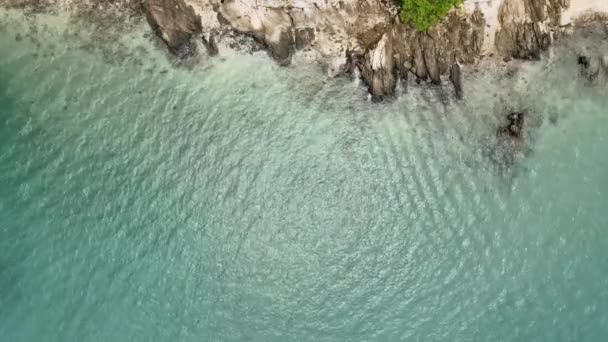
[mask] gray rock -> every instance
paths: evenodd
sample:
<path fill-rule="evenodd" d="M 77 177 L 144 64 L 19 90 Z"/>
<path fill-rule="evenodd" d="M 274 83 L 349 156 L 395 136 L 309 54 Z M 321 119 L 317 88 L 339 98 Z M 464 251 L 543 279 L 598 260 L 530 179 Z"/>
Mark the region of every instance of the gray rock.
<path fill-rule="evenodd" d="M 398 66 L 398 73 L 402 87 L 407 92 L 409 74 L 409 70 L 410 71 L 408 63 L 404 62 L 405 63 L 399 63 Z"/>
<path fill-rule="evenodd" d="M 193 36 L 200 34 L 202 30 L 200 17 L 196 15 L 193 9 L 182 0 L 143 0 L 142 5 L 143 11 L 149 24 L 154 31 L 166 44 L 170 52 L 182 60 L 193 56 L 196 51 L 196 45 L 193 41 Z"/>
<path fill-rule="evenodd" d="M 500 8 L 498 17 L 500 24 L 500 28 L 495 35 L 495 47 L 500 56 L 521 59 L 536 60 L 540 58 L 542 52 L 548 49 L 551 42 L 550 30 L 557 29 L 560 24 L 561 11 L 568 6 L 567 1 L 557 0 L 523 0 L 524 4 L 524 13 L 520 12 L 519 0 L 503 0 L 503 4 Z"/>
<path fill-rule="evenodd" d="M 514 165 L 517 156 L 526 153 L 527 145 L 524 136 L 524 128 L 527 115 L 527 111 L 511 111 L 506 116 L 506 123 L 498 127 L 496 134 L 496 143 L 491 150 L 491 159 L 500 166 L 508 168 Z"/>
<path fill-rule="evenodd" d="M 414 58 L 414 72 L 418 79 L 419 80 L 423 81 L 427 80 L 428 76 L 428 72 L 424 57 L 424 51 L 421 47 L 415 51 Z"/>
<path fill-rule="evenodd" d="M 395 49 L 399 59 L 396 64 L 407 63 L 411 66 L 408 68 L 416 77 L 418 82 L 430 80 L 434 84 L 441 85 L 441 76 L 450 74 L 452 66 L 456 62 L 468 64 L 473 63 L 479 58 L 482 46 L 485 21 L 480 11 L 476 10 L 469 15 L 459 16 L 454 13 L 450 14 L 433 28 L 425 32 L 419 32 L 409 26 L 399 23 L 395 23 L 393 28 Z"/>
<path fill-rule="evenodd" d="M 215 34 L 212 32 L 209 36 L 209 37 L 208 41 L 204 36 L 201 37 L 203 45 L 204 45 L 206 49 L 209 56 L 215 56 L 219 53 L 219 49 L 215 40 Z"/>
<path fill-rule="evenodd" d="M 499 54 L 503 56 L 519 59 L 536 60 L 540 59 L 541 52 L 547 50 L 550 44 L 550 36 L 548 32 L 543 32 L 538 23 L 519 23 L 513 24 L 503 25 L 501 29 L 496 34 L 495 46 Z"/>
<path fill-rule="evenodd" d="M 268 46 L 270 54 L 275 61 L 280 65 L 285 66 L 289 65 L 291 62 L 292 53 L 294 52 L 295 44 L 293 34 L 291 30 L 285 30 L 280 33 L 279 42 L 269 42 Z"/>
<path fill-rule="evenodd" d="M 372 49 L 367 50 L 364 54 L 357 57 L 355 64 L 360 72 L 363 83 L 366 85 L 374 101 L 382 100 L 393 95 L 396 85 L 397 73 L 393 53 L 393 39 L 391 34 L 387 31 Z"/>
<path fill-rule="evenodd" d="M 463 96 L 462 77 L 461 69 L 459 64 L 455 63 L 450 69 L 450 74 L 449 78 L 454 87 L 455 92 L 456 96 L 458 99 L 462 99 Z"/>
<path fill-rule="evenodd" d="M 314 29 L 311 27 L 307 27 L 305 28 L 300 28 L 295 30 L 295 46 L 296 50 L 301 50 L 308 46 L 314 39 L 315 38 Z"/>
<path fill-rule="evenodd" d="M 597 78 L 599 76 L 601 65 L 599 58 L 595 57 L 588 57 L 584 55 L 579 55 L 577 62 L 578 63 L 581 76 L 583 76 L 588 83 L 593 83 Z"/>
<path fill-rule="evenodd" d="M 434 40 L 426 34 L 421 37 L 421 43 L 423 51 L 423 57 L 424 63 L 428 72 L 428 76 L 433 84 L 437 85 L 441 84 L 440 71 L 438 61 L 438 51 L 435 49 Z"/>

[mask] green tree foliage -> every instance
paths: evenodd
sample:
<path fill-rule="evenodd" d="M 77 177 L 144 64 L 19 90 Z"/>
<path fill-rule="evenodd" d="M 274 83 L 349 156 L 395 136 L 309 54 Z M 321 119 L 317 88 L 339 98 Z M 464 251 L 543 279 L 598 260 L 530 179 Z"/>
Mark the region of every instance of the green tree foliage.
<path fill-rule="evenodd" d="M 458 7 L 462 4 L 463 0 L 401 0 L 401 19 L 405 22 L 412 23 L 417 30 L 423 31 L 428 29 L 447 14 L 453 6 Z"/>

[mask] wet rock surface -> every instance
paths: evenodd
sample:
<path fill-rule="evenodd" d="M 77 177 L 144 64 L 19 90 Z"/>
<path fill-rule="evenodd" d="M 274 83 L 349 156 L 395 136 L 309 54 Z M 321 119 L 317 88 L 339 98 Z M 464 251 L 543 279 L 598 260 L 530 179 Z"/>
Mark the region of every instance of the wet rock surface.
<path fill-rule="evenodd" d="M 207 52 L 209 56 L 214 56 L 218 54 L 219 53 L 219 49 L 215 39 L 215 34 L 213 31 L 209 36 L 207 40 L 203 35 L 201 38 L 203 46 L 205 47 Z"/>
<path fill-rule="evenodd" d="M 200 17 L 196 15 L 192 7 L 188 6 L 183 0 L 144 0 L 142 3 L 142 9 L 149 24 L 156 33 L 167 45 L 171 53 L 181 59 L 185 59 L 193 56 L 196 51 L 196 44 L 192 38 L 202 33 L 202 26 Z"/>
<path fill-rule="evenodd" d="M 449 75 L 450 80 L 453 85 L 456 97 L 462 100 L 463 96 L 462 75 L 460 65 L 456 63 L 455 62 L 450 69 L 450 77 Z"/>

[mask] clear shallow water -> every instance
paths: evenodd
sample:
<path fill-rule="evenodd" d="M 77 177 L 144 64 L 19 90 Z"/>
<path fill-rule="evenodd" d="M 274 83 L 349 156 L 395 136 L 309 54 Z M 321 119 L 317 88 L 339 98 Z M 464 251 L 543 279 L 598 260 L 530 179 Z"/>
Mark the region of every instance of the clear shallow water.
<path fill-rule="evenodd" d="M 469 93 L 481 92 L 462 104 L 438 101 L 437 96 L 414 89 L 391 104 L 373 105 L 362 100 L 354 83 L 327 80 L 316 70 L 276 67 L 263 56 L 228 56 L 224 61 L 204 62 L 190 70 L 170 67 L 162 55 L 136 31 L 121 38 L 128 49 L 97 48 L 84 27 L 77 26 L 78 37 L 53 27 L 60 20 L 49 18 L 33 22 L 52 24 L 29 39 L 14 40 L 19 25 L 3 25 L 0 36 L 0 336 L 6 341 L 469 341 L 602 341 L 608 332 L 608 161 L 606 157 L 608 120 L 605 87 L 582 87 L 567 66 L 552 74 L 535 65 L 511 83 L 534 112 L 533 152 L 506 173 L 486 157 L 496 119 L 492 112 L 504 91 L 491 76 L 478 76 L 468 84 Z M 555 126 L 545 119 L 551 115 L 559 117 Z"/>

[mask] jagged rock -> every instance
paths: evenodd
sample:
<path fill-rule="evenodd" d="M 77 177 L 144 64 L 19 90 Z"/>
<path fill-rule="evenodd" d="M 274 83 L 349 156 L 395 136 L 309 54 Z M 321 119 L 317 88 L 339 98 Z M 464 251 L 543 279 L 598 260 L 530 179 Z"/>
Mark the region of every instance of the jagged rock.
<path fill-rule="evenodd" d="M 421 81 L 425 81 L 428 77 L 428 70 L 425 62 L 424 55 L 424 51 L 422 47 L 415 49 L 414 56 L 414 72 L 417 77 L 417 80 Z"/>
<path fill-rule="evenodd" d="M 192 37 L 201 33 L 202 30 L 200 17 L 196 15 L 193 9 L 182 0 L 144 0 L 142 3 L 142 8 L 149 24 L 158 36 L 161 37 L 168 47 L 170 52 L 179 58 L 184 59 L 193 56 L 196 50 L 196 45 L 193 41 Z"/>
<path fill-rule="evenodd" d="M 434 41 L 429 35 L 421 35 L 420 40 L 423 53 L 423 57 L 424 63 L 428 72 L 428 76 L 433 84 L 438 85 L 441 83 L 439 65 L 437 60 L 438 52 L 435 48 Z"/>
<path fill-rule="evenodd" d="M 386 26 L 391 20 L 390 13 L 376 0 L 334 1 L 266 0 L 224 0 L 218 8 L 222 16 L 222 21 L 230 24 L 236 31 L 252 35 L 265 46 L 271 56 L 282 64 L 289 64 L 296 51 L 303 50 L 298 56 L 306 60 L 318 62 L 327 68 L 329 74 L 336 74 L 338 64 L 344 64 L 346 48 L 352 47 L 359 55 L 365 51 L 358 39 L 380 23 Z"/>
<path fill-rule="evenodd" d="M 392 36 L 390 32 L 386 32 L 373 48 L 365 52 L 365 54 L 357 59 L 356 65 L 360 72 L 361 76 L 371 95 L 373 100 L 381 100 L 393 94 L 396 84 L 396 70 L 394 64 L 394 60 L 392 43 Z"/>
<path fill-rule="evenodd" d="M 462 99 L 463 95 L 462 77 L 460 65 L 456 63 L 455 62 L 450 69 L 450 74 L 449 78 L 454 87 L 455 92 L 456 96 L 458 99 Z"/>
<path fill-rule="evenodd" d="M 500 28 L 495 35 L 495 47 L 498 53 L 502 56 L 520 59 L 539 59 L 542 52 L 548 49 L 551 42 L 550 30 L 558 27 L 560 23 L 561 10 L 569 5 L 563 0 L 504 0 L 499 10 L 498 19 L 500 24 Z"/>
<path fill-rule="evenodd" d="M 425 32 L 419 32 L 408 24 L 404 24 L 395 14 L 395 6 L 374 0 L 336 1 L 313 2 L 311 6 L 304 6 L 302 1 L 290 0 L 223 0 L 218 9 L 220 13 L 218 19 L 235 30 L 252 36 L 265 47 L 276 61 L 283 65 L 289 64 L 295 51 L 304 50 L 301 56 L 314 59 L 324 64 L 332 75 L 339 74 L 338 70 L 352 70 L 354 66 L 373 98 L 380 99 L 393 94 L 398 76 L 406 82 L 410 71 L 420 81 L 429 81 L 435 84 L 442 84 L 441 76 L 450 74 L 451 66 L 455 63 L 474 63 L 481 55 L 484 36 L 485 20 L 479 8 L 469 14 L 452 12 L 432 29 Z M 347 63 L 349 57 L 353 63 Z"/>
<path fill-rule="evenodd" d="M 219 53 L 219 49 L 215 40 L 215 34 L 212 32 L 209 36 L 209 37 L 208 41 L 204 36 L 201 37 L 203 45 L 204 45 L 206 49 L 209 56 L 214 56 L 218 54 Z"/>
<path fill-rule="evenodd" d="M 546 50 L 550 44 L 550 33 L 541 31 L 539 24 L 535 23 L 523 23 L 521 24 L 507 24 L 503 26 L 501 30 L 497 31 L 495 43 L 498 53 L 504 56 L 520 59 L 539 60 L 541 52 Z"/>
<path fill-rule="evenodd" d="M 346 74 L 354 74 L 357 68 L 358 57 L 353 51 L 348 48 L 347 48 L 345 52 L 345 62 L 342 68 L 342 72 Z"/>
<path fill-rule="evenodd" d="M 405 62 L 400 61 L 397 65 L 397 70 L 399 78 L 401 82 L 402 88 L 403 86 L 404 91 L 407 91 L 408 83 L 410 68 Z"/>
<path fill-rule="evenodd" d="M 437 85 L 441 84 L 441 75 L 450 75 L 452 67 L 456 62 L 463 63 L 473 63 L 480 57 L 483 40 L 485 21 L 480 11 L 476 10 L 469 15 L 460 16 L 455 13 L 451 13 L 433 28 L 425 32 L 419 32 L 412 28 L 399 22 L 395 23 L 392 28 L 394 45 L 394 49 L 398 57 L 394 63 L 398 66 L 409 64 L 405 69 L 412 72 L 416 77 L 416 82 L 430 82 Z M 400 75 L 404 73 L 399 70 Z"/>

